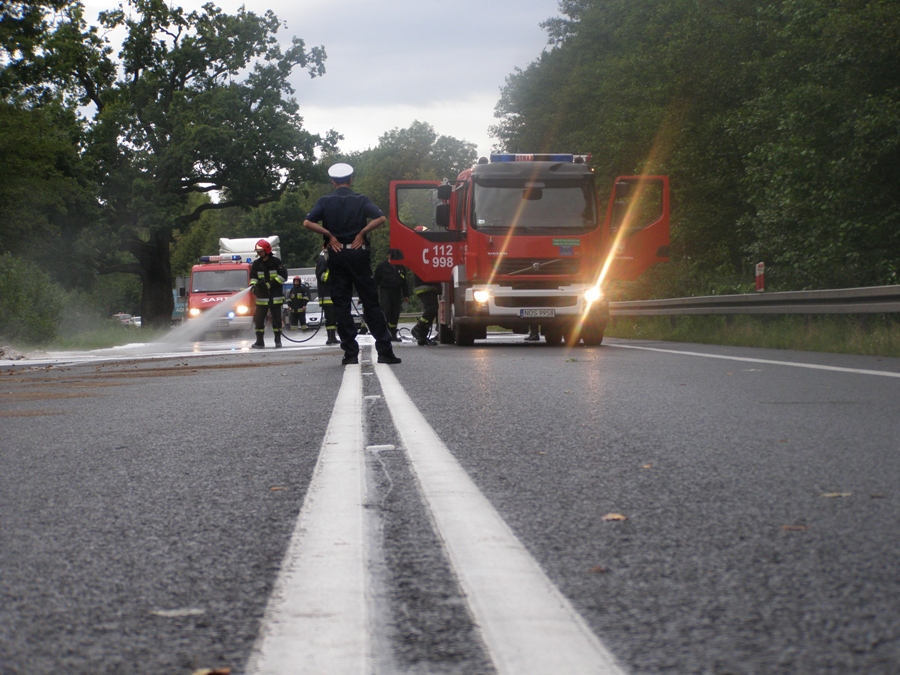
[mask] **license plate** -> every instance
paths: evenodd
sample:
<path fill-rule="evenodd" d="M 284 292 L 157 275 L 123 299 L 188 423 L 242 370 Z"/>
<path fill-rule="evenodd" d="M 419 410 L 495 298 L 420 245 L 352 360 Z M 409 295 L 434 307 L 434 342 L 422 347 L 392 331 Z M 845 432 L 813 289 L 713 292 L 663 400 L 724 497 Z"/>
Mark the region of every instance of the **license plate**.
<path fill-rule="evenodd" d="M 231 322 L 227 319 L 220 319 L 215 322 L 214 327 L 229 327 Z"/>
<path fill-rule="evenodd" d="M 520 309 L 520 318 L 555 318 L 555 309 L 550 308 L 548 309 Z"/>

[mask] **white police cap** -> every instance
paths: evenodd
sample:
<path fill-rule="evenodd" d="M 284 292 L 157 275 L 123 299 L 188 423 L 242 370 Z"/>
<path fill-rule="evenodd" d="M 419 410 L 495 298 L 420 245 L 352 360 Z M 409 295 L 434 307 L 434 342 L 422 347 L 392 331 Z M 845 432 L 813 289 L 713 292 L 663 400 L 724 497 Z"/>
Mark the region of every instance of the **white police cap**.
<path fill-rule="evenodd" d="M 338 163 L 331 166 L 328 170 L 329 177 L 335 180 L 345 179 L 351 177 L 354 171 L 351 165 L 344 163 Z"/>

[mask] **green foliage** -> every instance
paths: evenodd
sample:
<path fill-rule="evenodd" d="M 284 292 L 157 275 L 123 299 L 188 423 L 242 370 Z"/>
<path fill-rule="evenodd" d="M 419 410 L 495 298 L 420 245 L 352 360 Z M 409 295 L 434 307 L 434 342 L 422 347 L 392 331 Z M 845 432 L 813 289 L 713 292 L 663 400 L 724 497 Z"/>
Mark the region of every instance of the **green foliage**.
<path fill-rule="evenodd" d="M 66 292 L 59 286 L 51 282 L 49 276 L 40 272 L 27 260 L 7 253 L 0 255 L 0 336 L 4 340 L 34 343 L 42 343 L 50 340 L 55 336 L 61 311 L 66 299 Z"/>
<path fill-rule="evenodd" d="M 275 36 L 282 25 L 271 10 L 259 15 L 240 7 L 232 16 L 211 4 L 191 12 L 153 0 L 130 0 L 127 6 L 100 14 L 98 26 L 87 25 L 80 2 L 4 7 L 4 29 L 0 34 L 5 57 L 0 63 L 0 84 L 9 100 L 39 108 L 55 100 L 62 109 L 84 113 L 77 155 L 92 170 L 96 188 L 91 197 L 99 212 L 95 242 L 101 246 L 94 258 L 101 271 L 138 274 L 143 284 L 141 313 L 149 323 L 167 324 L 172 310 L 170 248 L 175 230 L 182 237 L 204 213 L 237 207 L 245 209 L 272 202 L 313 175 L 317 150 L 331 150 L 336 139 L 333 133 L 324 138 L 305 132 L 289 80 L 293 68 L 302 67 L 313 77 L 324 74 L 324 51 L 320 46 L 309 49 L 296 37 L 284 48 Z M 60 156 L 59 148 L 26 148 L 27 157 Z M 116 61 L 109 37 L 125 35 Z M 218 200 L 196 200 L 197 195 L 218 194 Z M 130 253 L 130 259 L 120 260 L 119 251 Z"/>
<path fill-rule="evenodd" d="M 894 317 L 882 315 L 830 316 L 753 316 L 725 316 L 633 317 L 618 317 L 607 326 L 606 335 L 612 337 L 753 347 L 896 357 L 900 356 L 900 324 Z"/>
<path fill-rule="evenodd" d="M 900 79 L 900 5 L 892 0 L 743 0 L 714 4 L 689 0 L 563 0 L 560 16 L 545 23 L 553 47 L 527 68 L 510 75 L 497 105 L 494 132 L 509 152 L 567 151 L 592 153 L 601 190 L 622 173 L 666 173 L 673 187 L 672 253 L 678 268 L 645 281 L 643 290 L 651 294 L 701 294 L 717 287 L 732 288 L 751 284 L 754 262 L 765 261 L 769 287 L 786 289 L 897 283 L 900 264 Z"/>

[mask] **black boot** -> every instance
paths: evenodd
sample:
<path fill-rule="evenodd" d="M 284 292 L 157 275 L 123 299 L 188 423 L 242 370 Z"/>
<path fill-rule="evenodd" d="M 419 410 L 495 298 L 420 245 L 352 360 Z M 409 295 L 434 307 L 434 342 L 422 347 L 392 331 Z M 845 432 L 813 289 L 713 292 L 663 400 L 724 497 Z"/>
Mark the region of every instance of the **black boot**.
<path fill-rule="evenodd" d="M 397 327 L 393 327 L 389 329 L 391 337 L 391 341 L 398 342 L 402 342 L 402 341 L 398 334 L 398 329 Z"/>
<path fill-rule="evenodd" d="M 336 338 L 335 333 L 335 329 L 327 329 L 327 336 L 326 345 L 334 345 L 340 343 Z"/>
<path fill-rule="evenodd" d="M 280 332 L 276 332 L 274 338 L 274 343 L 276 348 L 278 348 L 282 347 L 281 337 L 281 333 Z"/>
<path fill-rule="evenodd" d="M 525 341 L 536 342 L 540 341 L 539 326 L 531 326 L 529 335 L 525 339 Z"/>
<path fill-rule="evenodd" d="M 427 336 L 428 330 L 425 324 L 418 322 L 411 330 L 411 335 L 416 339 L 418 346 L 428 346 L 428 338 Z"/>
<path fill-rule="evenodd" d="M 250 346 L 253 348 L 264 348 L 264 341 L 262 333 L 257 333 L 256 339 L 255 343 Z"/>

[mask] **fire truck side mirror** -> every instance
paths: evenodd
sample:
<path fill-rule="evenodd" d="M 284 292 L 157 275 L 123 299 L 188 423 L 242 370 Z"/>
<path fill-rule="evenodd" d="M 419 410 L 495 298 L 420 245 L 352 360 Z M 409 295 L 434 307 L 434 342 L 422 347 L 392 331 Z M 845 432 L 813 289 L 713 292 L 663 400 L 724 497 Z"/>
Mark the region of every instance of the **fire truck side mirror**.
<path fill-rule="evenodd" d="M 625 199 L 628 197 L 630 189 L 630 184 L 626 182 L 617 182 L 615 185 L 615 199 Z"/>
<path fill-rule="evenodd" d="M 388 256 L 390 260 L 403 260 L 404 256 L 402 250 L 398 249 L 391 248 L 388 252 Z"/>
<path fill-rule="evenodd" d="M 450 212 L 449 205 L 445 203 L 442 203 L 435 206 L 435 225 L 440 228 L 448 228 L 450 223 Z"/>
<path fill-rule="evenodd" d="M 452 194 L 452 186 L 449 184 L 442 184 L 437 187 L 437 198 L 442 201 L 446 201 L 450 199 Z"/>

